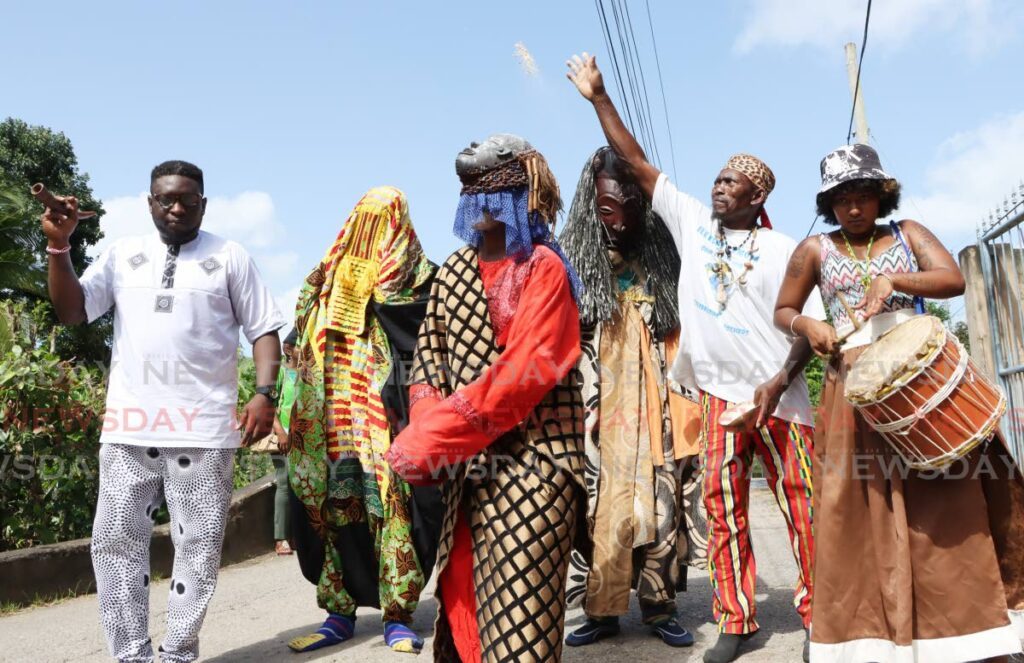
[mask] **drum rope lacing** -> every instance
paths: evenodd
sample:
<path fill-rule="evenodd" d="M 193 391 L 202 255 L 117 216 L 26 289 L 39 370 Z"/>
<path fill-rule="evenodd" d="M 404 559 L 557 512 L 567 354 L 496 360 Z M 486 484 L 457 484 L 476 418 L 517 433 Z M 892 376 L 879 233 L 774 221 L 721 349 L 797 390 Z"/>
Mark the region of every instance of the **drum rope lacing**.
<path fill-rule="evenodd" d="M 971 437 L 959 447 L 937 456 L 926 456 L 899 438 L 909 436 L 911 427 L 916 423 L 927 424 L 938 436 L 940 441 L 944 441 L 940 432 L 924 417 L 949 397 L 964 380 L 967 368 L 970 364 L 970 358 L 966 350 L 956 337 L 949 337 L 958 351 L 959 358 L 956 368 L 943 385 L 912 414 L 897 421 L 883 423 L 863 412 L 867 421 L 875 430 L 896 447 L 902 457 L 913 469 L 934 470 L 941 469 L 963 456 L 992 435 L 1006 407 L 1006 398 L 1001 389 L 996 388 L 999 398 L 994 408 L 982 398 L 974 398 L 981 395 L 973 378 L 969 381 L 961 395 L 972 405 L 981 410 L 992 409 L 989 418 L 980 428 L 968 427 L 963 423 L 971 419 L 953 399 L 948 403 L 961 418 L 947 417 L 945 421 L 959 429 L 961 433 Z M 931 374 L 936 372 L 933 367 L 934 359 L 933 355 L 923 370 L 907 378 L 904 387 L 918 375 L 925 374 L 933 384 L 940 384 Z M 883 402 L 875 401 L 892 415 L 899 414 Z M 941 448 L 929 434 L 926 438 L 937 448 Z M 916 396 L 924 397 L 918 390 L 909 387 Z M 898 392 L 890 392 L 883 401 Z"/>
<path fill-rule="evenodd" d="M 966 372 L 970 356 L 960 346 L 960 358 L 954 371 L 942 387 L 911 414 L 901 419 L 885 424 L 877 424 L 873 426 L 879 433 L 897 432 L 909 427 L 916 421 L 922 418 L 950 396 L 959 385 Z"/>

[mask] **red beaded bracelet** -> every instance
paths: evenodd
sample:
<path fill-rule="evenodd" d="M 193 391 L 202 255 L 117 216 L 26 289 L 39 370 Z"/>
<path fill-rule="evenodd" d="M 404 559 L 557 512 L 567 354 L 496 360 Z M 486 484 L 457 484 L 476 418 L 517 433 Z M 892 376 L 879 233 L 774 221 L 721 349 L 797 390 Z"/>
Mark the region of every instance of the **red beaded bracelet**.
<path fill-rule="evenodd" d="M 46 246 L 46 252 L 51 255 L 61 255 L 69 253 L 71 249 L 71 245 L 70 244 L 60 249 L 56 249 L 50 246 Z"/>

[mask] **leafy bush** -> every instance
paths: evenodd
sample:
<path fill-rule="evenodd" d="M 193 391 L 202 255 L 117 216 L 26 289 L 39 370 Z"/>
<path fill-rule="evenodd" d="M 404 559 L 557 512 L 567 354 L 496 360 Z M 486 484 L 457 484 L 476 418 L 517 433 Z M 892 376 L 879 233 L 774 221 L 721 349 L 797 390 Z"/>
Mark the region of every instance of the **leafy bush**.
<path fill-rule="evenodd" d="M 816 408 L 819 404 L 823 387 L 825 365 L 821 358 L 814 355 L 805 370 L 805 374 L 808 386 L 811 405 Z"/>
<path fill-rule="evenodd" d="M 237 452 L 234 470 L 234 485 L 236 489 L 247 485 L 273 471 L 272 460 L 268 454 L 261 454 L 251 453 L 248 449 L 242 448 Z M 239 410 L 255 396 L 255 366 L 252 358 L 241 356 L 239 360 L 239 393 L 238 404 Z"/>
<path fill-rule="evenodd" d="M 105 397 L 105 382 L 99 369 L 75 365 L 54 355 L 40 337 L 39 330 L 23 305 L 6 302 L 0 309 L 0 350 L 4 359 L 0 363 L 0 504 L 4 505 L 0 519 L 0 551 L 89 536 L 98 486 L 97 442 L 101 428 Z"/>
<path fill-rule="evenodd" d="M 81 538 L 90 536 L 98 488 L 98 452 L 106 395 L 105 369 L 99 364 L 76 364 L 60 358 L 54 351 L 56 329 L 46 327 L 36 305 L 30 312 L 24 303 L 0 302 L 0 501 L 0 551 Z M 273 470 L 270 456 L 241 450 L 236 458 L 234 484 L 237 489 Z M 251 357 L 240 359 L 239 403 L 243 404 L 253 397 L 255 370 Z M 156 522 L 167 522 L 166 509 L 161 509 Z"/>

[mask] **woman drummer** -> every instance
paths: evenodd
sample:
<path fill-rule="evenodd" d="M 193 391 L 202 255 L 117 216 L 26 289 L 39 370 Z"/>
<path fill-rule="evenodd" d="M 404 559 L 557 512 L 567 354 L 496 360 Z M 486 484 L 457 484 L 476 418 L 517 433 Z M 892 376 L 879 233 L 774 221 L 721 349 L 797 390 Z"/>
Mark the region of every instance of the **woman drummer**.
<path fill-rule="evenodd" d="M 811 636 L 811 661 L 968 661 L 1020 652 L 1024 626 L 1024 491 L 1019 474 L 1000 443 L 990 443 L 967 458 L 967 470 L 954 475 L 909 471 L 887 444 L 844 399 L 844 382 L 853 362 L 876 337 L 922 310 L 919 297 L 945 299 L 963 294 L 965 282 L 953 257 L 932 233 L 918 222 L 876 223 L 897 209 L 901 185 L 883 171 L 876 152 L 867 145 L 846 145 L 832 152 L 821 162 L 822 186 L 817 196 L 818 214 L 838 229 L 805 239 L 794 252 L 776 304 L 775 324 L 788 334 L 806 336 L 817 355 L 830 358 L 816 429 L 813 507 L 816 549 Z M 814 287 L 818 285 L 835 326 L 798 314 Z"/>

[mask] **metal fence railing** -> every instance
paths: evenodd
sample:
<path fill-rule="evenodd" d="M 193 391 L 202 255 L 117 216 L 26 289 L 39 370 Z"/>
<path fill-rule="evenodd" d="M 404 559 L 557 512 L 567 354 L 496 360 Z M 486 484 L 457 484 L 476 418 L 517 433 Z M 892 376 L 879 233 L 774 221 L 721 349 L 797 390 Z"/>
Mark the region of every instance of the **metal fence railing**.
<path fill-rule="evenodd" d="M 1007 397 L 1008 403 L 1007 411 L 1002 423 L 1002 429 L 1012 452 L 1019 464 L 1024 463 L 1024 182 L 979 226 L 978 248 L 989 307 L 989 322 L 996 376 Z"/>

